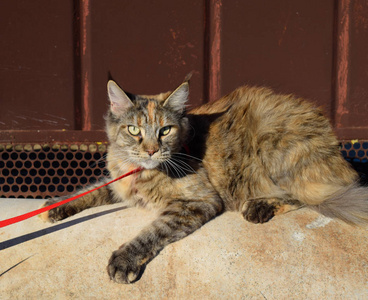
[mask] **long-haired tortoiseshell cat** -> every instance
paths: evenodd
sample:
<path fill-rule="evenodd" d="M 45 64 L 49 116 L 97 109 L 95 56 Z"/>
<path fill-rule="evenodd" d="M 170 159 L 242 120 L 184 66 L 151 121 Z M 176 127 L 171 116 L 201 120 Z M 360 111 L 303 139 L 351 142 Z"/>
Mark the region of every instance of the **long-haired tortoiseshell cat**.
<path fill-rule="evenodd" d="M 142 171 L 86 196 L 43 214 L 43 218 L 52 222 L 60 220 L 91 207 L 118 202 L 123 202 L 131 206 L 137 205 L 158 210 L 159 214 L 156 220 L 144 229 L 132 240 L 126 243 L 113 253 L 108 263 L 109 277 L 119 283 L 132 283 L 139 277 L 147 263 L 151 260 L 168 244 L 183 238 L 226 210 L 235 210 L 240 212 L 246 220 L 256 223 L 263 223 L 277 215 L 298 207 L 307 206 L 329 217 L 335 217 L 351 224 L 365 224 L 368 220 L 368 189 L 357 186 L 357 176 L 340 154 L 339 145 L 328 121 L 320 111 L 307 102 L 289 95 L 278 95 L 269 89 L 244 86 L 213 103 L 209 103 L 187 112 L 186 105 L 188 99 L 189 85 L 187 80 L 174 91 L 152 96 L 141 96 L 124 93 L 114 81 L 108 81 L 108 95 L 111 105 L 106 120 L 106 127 L 110 144 L 108 149 L 107 166 L 112 179 L 138 167 L 144 167 Z M 45 205 L 59 201 L 52 198 Z"/>

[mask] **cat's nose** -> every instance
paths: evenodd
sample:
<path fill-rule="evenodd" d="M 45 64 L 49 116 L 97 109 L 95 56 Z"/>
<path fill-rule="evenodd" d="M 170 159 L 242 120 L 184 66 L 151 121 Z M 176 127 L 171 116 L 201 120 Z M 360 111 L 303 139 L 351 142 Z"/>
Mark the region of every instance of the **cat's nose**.
<path fill-rule="evenodd" d="M 149 156 L 153 156 L 157 151 L 158 153 L 158 149 L 149 149 L 145 151 L 147 152 Z"/>

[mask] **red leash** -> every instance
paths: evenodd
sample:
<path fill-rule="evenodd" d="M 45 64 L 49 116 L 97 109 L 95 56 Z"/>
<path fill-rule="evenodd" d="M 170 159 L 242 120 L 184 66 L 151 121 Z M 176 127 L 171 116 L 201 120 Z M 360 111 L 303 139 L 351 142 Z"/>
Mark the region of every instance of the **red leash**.
<path fill-rule="evenodd" d="M 84 192 L 83 193 L 72 197 L 61 201 L 57 203 L 35 210 L 25 214 L 8 219 L 0 221 L 0 228 L 19 222 L 52 209 L 79 198 L 99 189 L 117 181 L 123 178 L 131 175 L 135 173 L 139 172 L 144 169 L 140 167 L 138 168 L 133 170 L 121 176 L 106 183 L 91 190 Z"/>

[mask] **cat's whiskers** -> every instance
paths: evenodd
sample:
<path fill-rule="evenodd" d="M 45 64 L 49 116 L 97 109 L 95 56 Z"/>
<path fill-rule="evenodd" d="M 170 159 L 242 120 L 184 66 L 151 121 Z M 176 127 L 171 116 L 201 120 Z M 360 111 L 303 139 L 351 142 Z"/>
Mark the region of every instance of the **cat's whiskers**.
<path fill-rule="evenodd" d="M 90 168 L 94 168 L 100 164 L 101 162 L 105 162 L 104 163 L 106 167 L 104 173 L 106 176 L 110 177 L 111 171 L 107 169 L 106 162 L 107 164 L 107 157 L 108 155 L 110 159 L 112 158 L 112 154 L 104 153 L 100 158 L 96 160 L 92 163 L 90 164 Z"/>
<path fill-rule="evenodd" d="M 117 164 L 112 167 L 110 167 L 109 176 L 111 176 L 111 174 L 114 170 L 115 171 L 119 174 L 124 172 L 125 167 L 123 167 L 127 164 Z"/>
<path fill-rule="evenodd" d="M 189 164 L 182 160 L 178 159 L 171 158 L 171 161 L 175 162 L 178 167 L 182 167 L 180 168 L 191 173 L 193 173 L 197 174 L 197 173 L 193 168 L 193 167 L 189 165 Z"/>
<path fill-rule="evenodd" d="M 173 153 L 172 156 L 182 155 L 182 156 L 192 159 L 202 162 L 203 160 L 191 155 L 185 153 L 177 152 L 175 153 Z"/>
<path fill-rule="evenodd" d="M 167 159 L 166 161 L 161 164 L 164 165 L 167 171 L 167 175 L 169 176 L 169 170 L 171 174 L 172 172 L 173 174 L 173 169 L 177 175 L 178 175 L 178 174 L 174 167 L 172 166 L 171 165 L 169 161 Z"/>
<path fill-rule="evenodd" d="M 175 170 L 179 178 L 185 177 L 189 174 L 187 172 L 193 173 L 191 172 L 193 171 L 186 168 L 182 168 L 184 167 L 179 164 L 179 163 L 172 159 L 168 159 L 167 161 L 170 166 Z"/>
<path fill-rule="evenodd" d="M 111 163 L 112 161 L 112 166 L 110 166 L 110 172 L 109 172 L 111 175 L 111 171 L 117 171 L 119 174 L 122 173 L 126 172 L 127 167 L 133 162 L 128 158 L 130 157 L 125 157 L 122 159 L 123 158 L 119 155 L 114 157 L 109 157 L 110 161 Z"/>
<path fill-rule="evenodd" d="M 91 163 L 90 167 L 93 168 L 97 166 L 101 161 L 106 161 L 107 155 L 107 153 L 106 153 L 101 156 L 102 157 L 96 160 L 92 163 Z"/>
<path fill-rule="evenodd" d="M 161 171 L 165 171 L 167 176 L 169 176 L 169 169 L 166 162 L 165 160 L 161 165 L 166 169 Z"/>
<path fill-rule="evenodd" d="M 177 167 L 175 163 L 170 160 L 168 160 L 165 162 L 169 168 L 175 172 L 178 177 L 179 178 L 184 177 L 186 174 L 181 169 Z"/>

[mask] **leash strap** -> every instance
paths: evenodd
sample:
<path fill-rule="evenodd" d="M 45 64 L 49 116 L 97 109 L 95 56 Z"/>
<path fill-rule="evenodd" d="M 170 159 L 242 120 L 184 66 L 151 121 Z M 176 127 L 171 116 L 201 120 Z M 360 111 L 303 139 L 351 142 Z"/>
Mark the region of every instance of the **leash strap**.
<path fill-rule="evenodd" d="M 29 212 L 25 214 L 21 215 L 8 219 L 0 221 L 0 228 L 19 222 L 25 220 L 34 216 L 50 210 L 57 207 L 77 199 L 95 191 L 99 189 L 117 181 L 121 179 L 131 175 L 135 173 L 139 172 L 144 169 L 140 167 L 136 169 L 135 169 L 112 180 L 106 183 L 91 190 L 82 193 L 67 199 L 61 201 L 51 205 Z"/>

